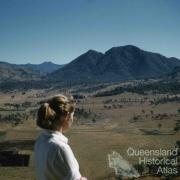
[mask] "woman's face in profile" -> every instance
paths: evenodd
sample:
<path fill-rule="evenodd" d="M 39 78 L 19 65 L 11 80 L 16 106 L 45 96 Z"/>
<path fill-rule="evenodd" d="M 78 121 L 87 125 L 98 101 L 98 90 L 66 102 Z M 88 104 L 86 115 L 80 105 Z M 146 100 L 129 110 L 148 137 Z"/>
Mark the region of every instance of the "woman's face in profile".
<path fill-rule="evenodd" d="M 63 127 L 64 131 L 68 130 L 71 126 L 73 122 L 74 114 L 74 112 L 70 113 L 68 113 L 65 119 L 64 126 L 63 124 L 64 128 Z"/>
<path fill-rule="evenodd" d="M 69 114 L 69 121 L 70 125 L 72 125 L 74 116 L 74 112 L 73 112 Z"/>

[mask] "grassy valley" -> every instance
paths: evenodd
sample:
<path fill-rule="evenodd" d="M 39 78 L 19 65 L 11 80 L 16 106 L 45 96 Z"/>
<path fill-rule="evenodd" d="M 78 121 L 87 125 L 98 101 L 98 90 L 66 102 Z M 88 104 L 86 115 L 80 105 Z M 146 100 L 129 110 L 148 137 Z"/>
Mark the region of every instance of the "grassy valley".
<path fill-rule="evenodd" d="M 129 81 L 122 83 L 111 83 L 92 85 L 79 85 L 66 88 L 56 88 L 47 89 L 22 91 L 0 92 L 0 121 L 1 125 L 0 130 L 0 149 L 3 150 L 11 149 L 15 147 L 22 153 L 26 153 L 30 154 L 30 163 L 28 167 L 0 167 L 0 179 L 6 180 L 11 179 L 35 179 L 35 175 L 33 161 L 33 148 L 34 142 L 41 130 L 36 125 L 36 115 L 39 105 L 45 101 L 49 97 L 59 93 L 68 94 L 73 94 L 77 101 L 77 105 L 74 123 L 71 129 L 65 135 L 69 138 L 69 142 L 80 165 L 80 170 L 83 175 L 87 176 L 89 180 L 114 179 L 118 178 L 115 174 L 114 169 L 109 168 L 107 156 L 114 151 L 118 152 L 131 164 L 137 167 L 138 161 L 137 157 L 129 157 L 126 150 L 131 147 L 135 149 L 170 149 L 174 148 L 179 139 L 180 119 L 180 89 L 172 87 L 179 87 L 179 81 L 163 82 L 151 79 L 145 82 L 141 80 Z M 139 179 L 157 179 L 161 178 L 154 174 L 144 170 L 142 175 Z M 178 180 L 178 177 L 173 178 Z"/>

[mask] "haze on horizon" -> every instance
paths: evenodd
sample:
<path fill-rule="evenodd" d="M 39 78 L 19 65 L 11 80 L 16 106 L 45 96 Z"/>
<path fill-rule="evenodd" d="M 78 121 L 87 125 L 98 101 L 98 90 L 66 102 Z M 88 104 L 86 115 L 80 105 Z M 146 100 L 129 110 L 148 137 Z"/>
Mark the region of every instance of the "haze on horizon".
<path fill-rule="evenodd" d="M 180 1 L 176 0 L 129 0 L 79 0 L 74 1 L 66 0 L 8 0 L 0 0 L 0 50 L 0 61 L 18 64 L 22 64 L 29 63 L 38 64 L 44 61 L 51 61 L 58 64 L 66 64 L 88 50 L 93 49 L 97 51 L 104 52 L 114 46 L 121 46 L 131 44 L 139 47 L 144 50 L 155 52 L 159 53 L 168 57 L 176 57 L 180 59 L 180 53 L 179 49 L 180 45 Z"/>

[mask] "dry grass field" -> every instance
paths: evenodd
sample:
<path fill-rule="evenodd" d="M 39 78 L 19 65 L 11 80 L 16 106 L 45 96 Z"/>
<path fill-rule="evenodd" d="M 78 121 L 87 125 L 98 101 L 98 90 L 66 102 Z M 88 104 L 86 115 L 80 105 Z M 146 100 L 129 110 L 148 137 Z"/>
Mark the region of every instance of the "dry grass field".
<path fill-rule="evenodd" d="M 88 117 L 75 118 L 75 121 L 71 129 L 65 135 L 69 138 L 69 142 L 79 163 L 81 174 L 85 176 L 90 180 L 104 180 L 115 179 L 114 169 L 109 168 L 107 155 L 115 151 L 121 154 L 122 157 L 134 165 L 138 163 L 137 157 L 129 157 L 126 150 L 130 147 L 137 149 L 173 149 L 180 136 L 180 131 L 175 132 L 174 128 L 177 122 L 180 121 L 180 114 L 178 110 L 180 107 L 180 103 L 172 102 L 156 105 L 150 104 L 150 101 L 155 98 L 160 98 L 167 95 L 165 94 L 160 94 L 152 95 L 151 93 L 147 95 L 142 95 L 126 92 L 118 95 L 101 97 L 95 97 L 91 96 L 96 92 L 91 93 L 82 93 L 86 97 L 77 101 L 77 108 L 82 109 L 93 114 Z M 67 93 L 66 89 L 61 89 L 57 90 L 30 90 L 26 92 L 20 92 L 16 91 L 9 93 L 0 93 L 0 112 L 1 116 L 6 116 L 11 113 L 22 113 L 22 119 L 17 123 L 5 122 L 1 121 L 0 132 L 0 146 L 1 150 L 15 147 L 22 151 L 31 155 L 29 167 L 0 167 L 0 180 L 31 180 L 35 179 L 35 175 L 33 163 L 33 143 L 41 131 L 36 125 L 35 120 L 35 111 L 39 106 L 38 102 L 42 101 L 48 97 L 60 93 Z M 4 104 L 8 103 L 15 104 L 21 104 L 25 102 L 31 102 L 24 107 L 14 107 Z M 146 175 L 138 179 L 161 179 L 158 177 L 154 177 L 150 175 Z M 153 134 L 154 131 L 159 133 L 157 134 Z M 67 92 L 71 94 L 71 90 Z"/>

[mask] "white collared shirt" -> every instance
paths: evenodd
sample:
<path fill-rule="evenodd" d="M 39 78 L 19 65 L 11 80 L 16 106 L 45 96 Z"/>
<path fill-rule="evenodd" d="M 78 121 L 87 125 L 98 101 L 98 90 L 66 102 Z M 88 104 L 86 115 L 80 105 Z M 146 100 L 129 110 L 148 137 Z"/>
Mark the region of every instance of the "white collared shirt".
<path fill-rule="evenodd" d="M 37 180 L 80 180 L 81 176 L 81 175 L 79 171 L 79 165 L 69 145 L 68 144 L 68 139 L 61 132 L 55 131 L 45 130 L 45 131 L 41 133 L 41 134 L 36 141 L 34 149 L 35 151 L 35 164 L 36 174 Z"/>

